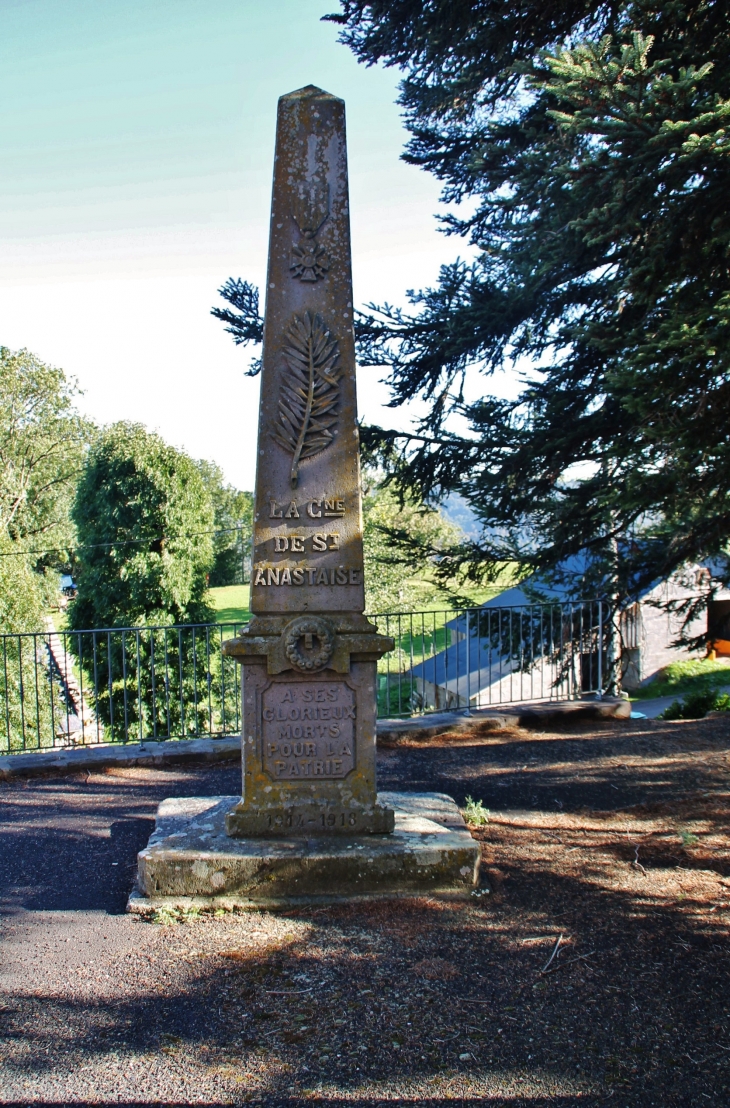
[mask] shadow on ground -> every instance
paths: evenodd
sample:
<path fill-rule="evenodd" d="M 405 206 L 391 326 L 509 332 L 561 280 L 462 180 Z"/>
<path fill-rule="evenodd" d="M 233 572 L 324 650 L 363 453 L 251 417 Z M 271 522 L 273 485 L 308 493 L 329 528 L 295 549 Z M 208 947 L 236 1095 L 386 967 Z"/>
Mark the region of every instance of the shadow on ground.
<path fill-rule="evenodd" d="M 137 769 L 54 778 L 35 778 L 9 785 L 0 783 L 0 912 L 21 908 L 31 911 L 87 911 L 124 912 L 136 867 L 136 855 L 146 844 L 154 825 L 154 809 L 168 795 L 211 795 L 240 792 L 240 769 L 232 763 L 219 766 L 166 771 Z"/>
<path fill-rule="evenodd" d="M 0 871 L 9 937 L 0 973 L 0 1068 L 5 1104 L 183 1104 L 296 1104 L 313 1099 L 330 1105 L 447 1104 L 573 1108 L 610 1102 L 626 1108 L 683 1108 L 730 1103 L 730 899 L 724 899 L 730 726 L 708 722 L 679 728 L 659 724 L 544 736 L 523 733 L 475 746 L 437 745 L 383 752 L 381 786 L 480 796 L 495 814 L 480 832 L 492 893 L 457 905 L 426 899 L 182 920 L 168 927 L 101 915 L 98 945 L 71 970 L 33 952 L 47 911 L 51 938 L 61 936 L 58 908 L 64 906 L 69 944 L 86 912 L 119 913 L 155 804 L 164 796 L 236 792 L 238 767 L 210 767 L 126 778 L 102 776 L 14 785 L 4 789 Z M 680 839 L 675 819 L 694 820 L 696 834 Z"/>
<path fill-rule="evenodd" d="M 380 788 L 434 789 L 452 794 L 460 805 L 468 793 L 482 799 L 487 806 L 497 809 L 533 808 L 568 811 L 625 809 L 638 804 L 665 803 L 686 795 L 688 790 L 727 789 L 727 778 L 718 775 L 716 761 L 722 762 L 730 735 L 730 721 L 699 721 L 702 726 L 653 721 L 618 721 L 543 733 L 522 730 L 505 734 L 497 732 L 475 744 L 462 743 L 457 736 L 382 751 L 378 779 Z"/>

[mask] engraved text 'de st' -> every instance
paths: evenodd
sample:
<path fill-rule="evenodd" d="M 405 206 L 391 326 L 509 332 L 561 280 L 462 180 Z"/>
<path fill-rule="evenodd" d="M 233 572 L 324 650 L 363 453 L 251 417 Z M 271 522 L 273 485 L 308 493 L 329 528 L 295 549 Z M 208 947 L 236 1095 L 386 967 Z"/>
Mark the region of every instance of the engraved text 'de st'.
<path fill-rule="evenodd" d="M 250 598 L 252 619 L 235 639 L 222 644 L 225 655 L 241 661 L 243 780 L 241 801 L 226 814 L 226 831 L 231 836 L 383 835 L 394 830 L 394 810 L 378 802 L 376 780 L 376 660 L 394 645 L 364 616 L 363 549 L 344 102 L 311 85 L 282 97 L 279 103 L 264 328 Z"/>

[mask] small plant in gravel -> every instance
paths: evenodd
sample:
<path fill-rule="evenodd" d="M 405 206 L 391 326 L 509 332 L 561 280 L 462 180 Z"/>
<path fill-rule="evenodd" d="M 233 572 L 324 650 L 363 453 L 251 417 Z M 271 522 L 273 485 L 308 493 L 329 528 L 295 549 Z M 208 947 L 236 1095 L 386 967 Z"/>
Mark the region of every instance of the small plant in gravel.
<path fill-rule="evenodd" d="M 173 909 L 162 907 L 154 911 L 150 916 L 146 917 L 148 922 L 162 926 L 169 926 L 179 923 L 179 914 Z"/>
<path fill-rule="evenodd" d="M 680 830 L 679 834 L 683 845 L 684 847 L 696 845 L 699 841 L 698 836 L 687 830 Z"/>
<path fill-rule="evenodd" d="M 164 926 L 194 922 L 204 916 L 219 918 L 229 914 L 225 909 L 218 907 L 214 909 L 202 908 L 198 904 L 185 907 L 172 907 L 162 906 L 144 917 L 146 922 Z"/>
<path fill-rule="evenodd" d="M 483 800 L 475 800 L 470 796 L 466 796 L 465 801 L 465 805 L 462 811 L 463 816 L 466 822 L 474 826 L 481 826 L 486 825 L 489 821 L 490 811 L 483 806 Z"/>

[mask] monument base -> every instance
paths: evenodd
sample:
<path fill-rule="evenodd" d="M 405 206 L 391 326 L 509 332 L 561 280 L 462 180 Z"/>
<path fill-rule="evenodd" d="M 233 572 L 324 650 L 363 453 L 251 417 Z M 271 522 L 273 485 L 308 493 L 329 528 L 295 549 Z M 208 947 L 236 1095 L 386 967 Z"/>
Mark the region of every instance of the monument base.
<path fill-rule="evenodd" d="M 269 908 L 364 898 L 434 894 L 467 897 L 478 883 L 480 846 L 470 835 L 453 799 L 438 793 L 415 794 L 386 792 L 378 794 L 378 804 L 395 811 L 395 829 L 391 834 L 344 837 L 330 835 L 284 838 L 230 838 L 225 831 L 225 817 L 240 797 L 167 798 L 158 809 L 155 829 L 146 848 L 138 855 L 138 882 L 127 907 L 131 912 L 146 913 L 161 908 L 184 910 L 192 907 Z"/>

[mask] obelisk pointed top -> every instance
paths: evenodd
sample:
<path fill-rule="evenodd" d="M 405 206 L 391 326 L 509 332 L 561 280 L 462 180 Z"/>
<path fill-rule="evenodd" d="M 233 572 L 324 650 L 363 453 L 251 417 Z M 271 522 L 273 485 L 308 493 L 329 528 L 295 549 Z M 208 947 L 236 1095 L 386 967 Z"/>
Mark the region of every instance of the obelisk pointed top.
<path fill-rule="evenodd" d="M 311 84 L 283 95 L 278 99 L 281 101 L 315 99 L 334 101 L 342 101 L 340 98 L 314 85 Z"/>

